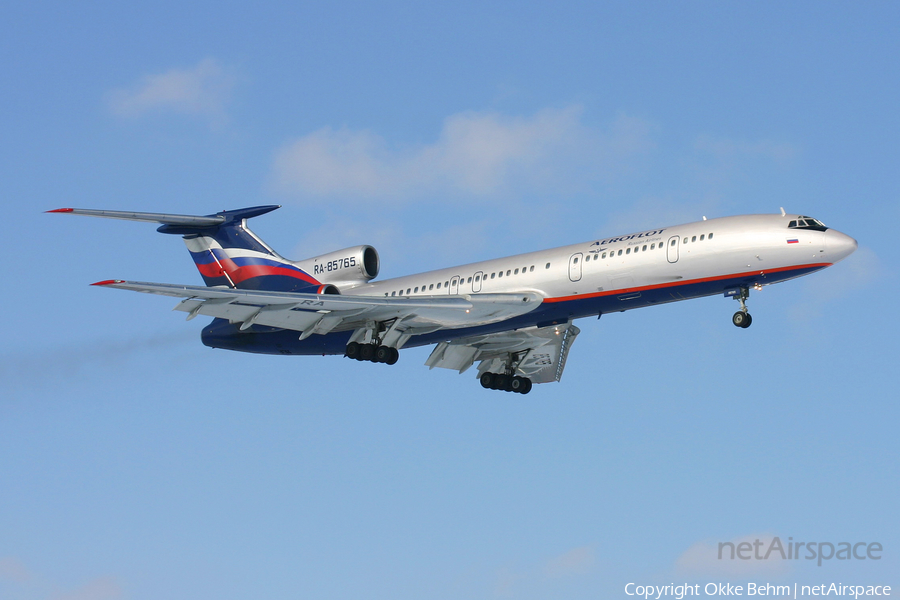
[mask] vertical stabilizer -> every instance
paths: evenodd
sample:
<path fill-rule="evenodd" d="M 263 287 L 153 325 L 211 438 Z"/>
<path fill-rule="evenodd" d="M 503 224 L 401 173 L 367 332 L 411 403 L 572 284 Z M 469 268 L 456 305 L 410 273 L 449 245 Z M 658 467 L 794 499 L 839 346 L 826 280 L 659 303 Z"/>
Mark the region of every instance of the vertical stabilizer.
<path fill-rule="evenodd" d="M 275 210 L 279 206 L 261 206 L 217 213 L 215 216 L 225 217 L 222 222 L 211 227 L 194 227 L 175 224 L 164 224 L 158 229 L 161 233 L 181 234 L 196 265 L 207 286 L 223 286 L 244 289 L 317 293 L 322 286 L 317 280 L 285 258 L 281 257 L 247 227 L 246 220 Z"/>

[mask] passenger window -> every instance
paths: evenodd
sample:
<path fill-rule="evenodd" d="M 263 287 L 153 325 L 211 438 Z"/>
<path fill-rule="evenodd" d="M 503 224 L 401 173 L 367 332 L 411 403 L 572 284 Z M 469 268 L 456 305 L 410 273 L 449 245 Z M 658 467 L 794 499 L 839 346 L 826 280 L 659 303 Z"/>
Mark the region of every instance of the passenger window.
<path fill-rule="evenodd" d="M 530 268 L 530 272 L 533 272 L 534 271 L 534 267 L 533 264 Z"/>
<path fill-rule="evenodd" d="M 511 272 L 511 270 L 507 270 L 506 275 L 509 276 L 510 276 Z"/>
<path fill-rule="evenodd" d="M 625 252 L 626 255 L 629 255 L 631 252 L 631 248 L 627 248 Z"/>
<path fill-rule="evenodd" d="M 650 249 L 652 250 L 655 249 L 655 243 L 654 243 L 650 245 Z"/>
<path fill-rule="evenodd" d="M 517 267 L 514 272 L 515 275 L 518 275 L 519 274 L 519 270 Z"/>
<path fill-rule="evenodd" d="M 502 277 L 503 276 L 503 272 L 501 271 L 499 272 L 498 273 L 498 278 Z"/>
<path fill-rule="evenodd" d="M 576 257 L 575 256 L 573 263 L 577 264 L 579 259 Z"/>
<path fill-rule="evenodd" d="M 689 240 L 690 239 L 686 237 L 685 239 L 684 237 L 683 243 L 687 244 Z"/>
<path fill-rule="evenodd" d="M 708 236 L 709 241 L 710 240 L 713 239 L 713 233 L 710 233 Z"/>
<path fill-rule="evenodd" d="M 449 281 L 447 281 L 444 283 L 445 287 L 449 287 Z"/>
<path fill-rule="evenodd" d="M 698 241 L 697 240 L 697 236 L 692 236 L 692 237 L 691 241 L 694 242 Z"/>
<path fill-rule="evenodd" d="M 605 251 L 602 255 L 602 258 L 605 259 L 607 255 Z"/>
<path fill-rule="evenodd" d="M 644 245 L 642 249 L 642 251 L 647 251 L 647 245 Z"/>
<path fill-rule="evenodd" d="M 406 293 L 406 295 L 410 295 L 411 291 L 411 289 L 409 288 L 407 288 Z"/>
<path fill-rule="evenodd" d="M 670 244 L 672 246 L 674 246 L 675 245 L 677 240 L 673 239 Z"/>
<path fill-rule="evenodd" d="M 700 241 L 704 241 L 705 237 L 705 235 L 701 235 L 700 237 Z"/>
<path fill-rule="evenodd" d="M 619 249 L 617 253 L 617 256 L 622 256 L 623 252 L 623 250 Z"/>
<path fill-rule="evenodd" d="M 480 282 L 480 275 L 476 275 L 475 278 L 475 283 Z"/>
<path fill-rule="evenodd" d="M 469 278 L 468 276 L 467 283 L 472 283 L 472 277 L 470 276 Z"/>
<path fill-rule="evenodd" d="M 495 277 L 495 273 L 491 273 L 491 279 L 494 279 Z"/>
<path fill-rule="evenodd" d="M 439 281 L 437 284 L 437 289 L 441 289 L 441 284 Z"/>
<path fill-rule="evenodd" d="M 549 269 L 551 263 L 547 262 L 549 263 L 546 263 L 545 269 Z"/>
<path fill-rule="evenodd" d="M 392 298 L 394 296 L 396 296 L 396 291 L 392 291 L 391 294 Z"/>
<path fill-rule="evenodd" d="M 429 290 L 433 290 L 434 288 L 434 284 L 430 284 L 429 286 Z"/>
<path fill-rule="evenodd" d="M 416 287 L 414 289 L 414 293 L 418 293 L 419 289 L 420 288 Z"/>

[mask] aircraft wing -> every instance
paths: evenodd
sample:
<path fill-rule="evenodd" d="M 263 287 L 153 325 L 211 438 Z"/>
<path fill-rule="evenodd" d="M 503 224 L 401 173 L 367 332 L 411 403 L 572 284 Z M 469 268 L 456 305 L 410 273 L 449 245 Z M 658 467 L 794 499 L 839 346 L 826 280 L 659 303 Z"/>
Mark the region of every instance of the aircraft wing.
<path fill-rule="evenodd" d="M 225 319 L 246 329 L 255 324 L 293 330 L 301 332 L 300 339 L 316 334 L 324 334 L 334 331 L 357 330 L 356 338 L 361 336 L 369 322 L 392 322 L 392 340 L 399 348 L 410 336 L 439 330 L 476 326 L 501 321 L 535 310 L 544 299 L 537 293 L 526 292 L 513 294 L 483 294 L 460 296 L 435 296 L 408 298 L 309 294 L 303 293 L 264 291 L 113 280 L 107 280 L 92 285 L 183 298 L 173 309 L 188 313 L 188 319 L 201 315 Z"/>
<path fill-rule="evenodd" d="M 571 323 L 557 326 L 535 327 L 458 339 L 439 343 L 426 362 L 426 366 L 454 369 L 462 373 L 479 360 L 478 373 L 479 377 L 486 371 L 497 373 L 504 372 L 509 356 L 514 356 L 515 374 L 530 378 L 534 384 L 559 381 L 564 369 L 569 350 L 580 330 Z"/>

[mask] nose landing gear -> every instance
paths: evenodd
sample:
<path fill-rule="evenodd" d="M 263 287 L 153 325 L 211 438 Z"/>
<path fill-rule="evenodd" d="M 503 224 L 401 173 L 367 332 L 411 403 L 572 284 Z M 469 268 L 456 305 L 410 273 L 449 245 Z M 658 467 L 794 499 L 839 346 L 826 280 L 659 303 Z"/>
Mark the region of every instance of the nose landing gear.
<path fill-rule="evenodd" d="M 748 312 L 739 311 L 733 314 L 732 320 L 733 324 L 738 327 L 745 328 L 749 327 L 752 322 L 752 317 Z"/>
<path fill-rule="evenodd" d="M 732 318 L 732 321 L 735 326 L 742 328 L 748 328 L 752 322 L 752 317 L 749 313 L 745 302 L 749 297 L 749 289 L 745 287 L 741 287 L 739 293 L 733 295 L 733 297 L 739 301 L 741 305 L 741 309 L 735 313 Z"/>

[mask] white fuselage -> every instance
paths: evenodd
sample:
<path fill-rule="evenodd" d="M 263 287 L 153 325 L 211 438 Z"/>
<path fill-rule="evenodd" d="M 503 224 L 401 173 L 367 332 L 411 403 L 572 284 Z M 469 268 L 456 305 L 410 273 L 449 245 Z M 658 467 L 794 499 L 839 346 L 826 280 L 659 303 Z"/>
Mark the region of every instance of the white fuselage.
<path fill-rule="evenodd" d="M 664 299 L 650 302 L 671 301 L 719 293 L 733 285 L 766 285 L 799 276 L 834 264 L 854 251 L 857 244 L 852 238 L 833 229 L 822 231 L 788 228 L 789 222 L 798 216 L 748 215 L 712 219 L 597 240 L 364 284 L 342 291 L 348 295 L 403 297 L 532 291 L 543 295 L 545 304 L 614 296 L 623 301 L 636 299 L 643 293 L 665 289 Z M 578 302 L 585 308 L 574 313 L 572 318 L 596 313 L 590 303 Z M 647 305 L 643 303 L 622 302 L 621 310 Z M 723 286 L 700 286 L 696 285 L 719 280 Z"/>

